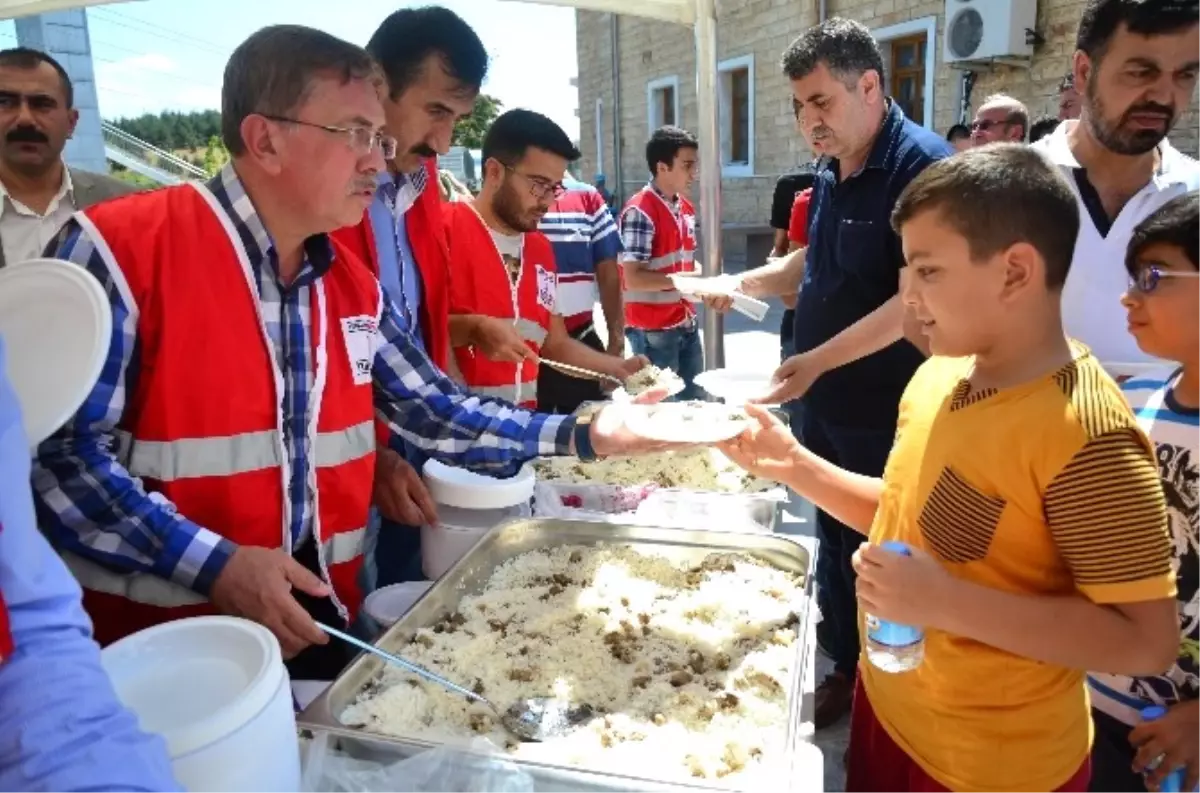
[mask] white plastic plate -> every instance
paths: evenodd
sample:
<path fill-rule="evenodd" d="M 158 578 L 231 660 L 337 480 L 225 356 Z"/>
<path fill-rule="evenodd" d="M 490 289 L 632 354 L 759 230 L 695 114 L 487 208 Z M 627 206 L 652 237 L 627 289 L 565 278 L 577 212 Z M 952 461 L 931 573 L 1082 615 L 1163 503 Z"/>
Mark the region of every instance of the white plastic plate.
<path fill-rule="evenodd" d="M 5 341 L 8 364 L 8 375 L 21 405 L 24 425 L 30 444 L 35 446 L 63 425 L 79 409 L 100 375 L 111 340 L 112 320 L 110 305 L 102 285 L 81 266 L 56 259 L 34 259 L 0 269 L 0 335 Z"/>
<path fill-rule="evenodd" d="M 695 377 L 695 383 L 712 396 L 731 405 L 741 405 L 751 400 L 767 396 L 772 389 L 771 373 L 740 371 L 725 368 L 705 371 Z"/>
<path fill-rule="evenodd" d="M 701 444 L 721 442 L 735 437 L 750 426 L 749 419 L 738 415 L 740 411 L 724 404 L 708 402 L 666 402 L 648 406 L 631 406 L 625 417 L 626 425 L 631 432 L 644 438 L 664 442 Z"/>

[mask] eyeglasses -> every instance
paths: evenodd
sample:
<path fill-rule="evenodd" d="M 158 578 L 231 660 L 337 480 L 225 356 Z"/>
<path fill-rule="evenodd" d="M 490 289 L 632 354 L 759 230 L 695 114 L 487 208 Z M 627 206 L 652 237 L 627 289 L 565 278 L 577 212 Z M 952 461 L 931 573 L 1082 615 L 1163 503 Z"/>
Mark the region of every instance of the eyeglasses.
<path fill-rule="evenodd" d="M 1154 292 L 1163 278 L 1193 278 L 1200 277 L 1200 272 L 1192 272 L 1169 270 L 1165 269 L 1158 265 L 1152 264 L 1138 270 L 1136 276 L 1130 279 L 1130 288 L 1145 295 Z"/>
<path fill-rule="evenodd" d="M 344 127 L 321 124 L 287 117 L 267 115 L 262 116 L 269 120 L 314 128 L 346 136 L 352 148 L 363 154 L 370 154 L 377 145 L 385 161 L 395 159 L 398 146 L 396 139 L 365 127 Z"/>
<path fill-rule="evenodd" d="M 553 183 L 538 177 L 527 175 L 506 164 L 501 163 L 505 170 L 526 180 L 530 186 L 530 195 L 540 200 L 556 199 L 564 194 L 566 189 L 560 180 Z"/>
<path fill-rule="evenodd" d="M 1002 126 L 1007 127 L 1015 123 L 1012 119 L 996 120 L 991 120 L 985 119 L 981 120 L 973 121 L 969 126 L 972 132 L 979 131 L 987 131 L 997 126 Z"/>

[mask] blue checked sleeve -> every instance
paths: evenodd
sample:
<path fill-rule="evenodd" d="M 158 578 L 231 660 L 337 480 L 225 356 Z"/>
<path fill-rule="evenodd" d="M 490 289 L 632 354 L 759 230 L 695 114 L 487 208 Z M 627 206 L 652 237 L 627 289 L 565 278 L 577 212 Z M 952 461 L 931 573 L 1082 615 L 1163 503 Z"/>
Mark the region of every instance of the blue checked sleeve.
<path fill-rule="evenodd" d="M 76 415 L 39 446 L 32 474 L 39 524 L 55 544 L 119 572 L 149 573 L 206 594 L 236 548 L 230 541 L 178 514 L 173 504 L 158 495 L 151 496 L 117 459 L 115 433 L 136 378 L 138 343 L 136 318 L 126 304 L 95 243 L 75 221 L 70 221 L 48 247 L 45 256 L 70 261 L 84 267 L 102 283 L 113 312 L 112 337 L 100 377 Z"/>

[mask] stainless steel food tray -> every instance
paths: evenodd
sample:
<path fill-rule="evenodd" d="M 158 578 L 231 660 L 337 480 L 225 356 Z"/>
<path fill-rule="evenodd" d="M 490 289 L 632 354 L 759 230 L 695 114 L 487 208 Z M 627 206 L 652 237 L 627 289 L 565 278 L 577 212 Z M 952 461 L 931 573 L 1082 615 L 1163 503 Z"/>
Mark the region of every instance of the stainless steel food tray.
<path fill-rule="evenodd" d="M 696 529 L 678 529 L 536 518 L 510 521 L 494 527 L 461 559 L 404 616 L 375 642 L 379 646 L 395 652 L 411 641 L 419 629 L 432 625 L 456 609 L 463 596 L 479 592 L 498 565 L 529 550 L 572 544 L 626 544 L 698 562 L 712 552 L 743 552 L 790 572 L 804 574 L 806 598 L 797 628 L 796 654 L 788 687 L 787 757 L 782 760 L 785 768 L 798 756 L 798 746 L 804 742 L 801 710 L 804 672 L 807 660 L 814 559 L 807 548 L 783 535 L 720 532 Z M 441 743 L 415 737 L 399 738 L 341 724 L 338 716 L 379 672 L 384 662 L 372 655 L 360 654 L 342 673 L 298 718 L 299 726 L 351 736 L 368 736 L 375 740 L 417 748 L 434 748 Z M 561 774 L 585 770 L 596 776 L 596 769 L 539 763 L 513 758 L 514 762 L 535 772 Z M 655 776 L 652 769 L 628 774 L 626 779 L 656 787 L 678 784 L 678 779 Z M 729 790 L 729 784 L 695 784 L 693 788 Z M 802 781 L 787 773 L 794 784 Z"/>

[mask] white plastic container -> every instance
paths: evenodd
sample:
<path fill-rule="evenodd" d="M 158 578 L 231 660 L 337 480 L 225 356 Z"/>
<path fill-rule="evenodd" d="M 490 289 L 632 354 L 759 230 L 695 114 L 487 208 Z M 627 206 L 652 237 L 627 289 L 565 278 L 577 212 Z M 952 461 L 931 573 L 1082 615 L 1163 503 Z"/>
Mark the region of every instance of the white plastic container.
<path fill-rule="evenodd" d="M 373 592 L 364 600 L 363 609 L 367 616 L 382 630 L 394 625 L 433 585 L 433 581 L 414 581 L 401 583 L 384 587 Z"/>
<path fill-rule="evenodd" d="M 177 780 L 185 789 L 196 791 L 298 791 L 301 779 L 300 758 L 289 678 L 275 636 L 258 624 L 234 617 L 210 616 L 182 619 L 146 629 L 109 646 L 102 653 L 102 663 L 121 701 L 137 715 L 142 729 L 164 736 Z"/>
<path fill-rule="evenodd" d="M 530 504 L 526 501 L 519 504 L 495 509 L 468 509 L 442 505 L 438 506 L 439 520 L 436 525 L 423 525 L 421 532 L 422 569 L 427 578 L 437 580 L 472 548 L 481 537 L 493 527 L 504 521 L 531 515 Z"/>

